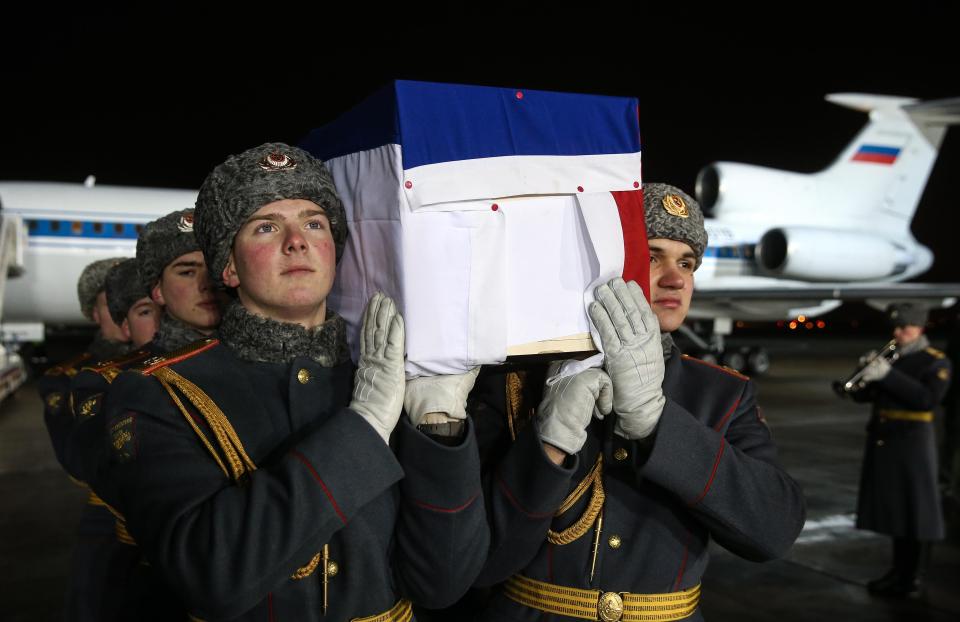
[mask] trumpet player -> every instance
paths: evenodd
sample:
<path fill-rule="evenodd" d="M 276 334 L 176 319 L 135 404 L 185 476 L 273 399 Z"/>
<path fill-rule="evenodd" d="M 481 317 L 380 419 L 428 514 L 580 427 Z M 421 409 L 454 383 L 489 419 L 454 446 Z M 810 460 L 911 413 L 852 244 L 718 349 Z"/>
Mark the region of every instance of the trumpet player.
<path fill-rule="evenodd" d="M 857 512 L 857 527 L 890 536 L 893 544 L 892 567 L 885 575 L 868 583 L 868 589 L 872 594 L 900 598 L 921 596 L 931 543 L 944 538 L 944 525 L 937 483 L 937 454 L 933 423 L 936 409 L 949 385 L 951 370 L 949 361 L 942 352 L 931 347 L 923 331 L 927 318 L 926 310 L 912 303 L 897 303 L 889 306 L 886 311 L 896 346 L 896 356 L 873 356 L 861 375 L 862 382 L 851 395 L 855 401 L 873 403 L 873 411 L 867 427 L 867 439 L 862 467 Z"/>

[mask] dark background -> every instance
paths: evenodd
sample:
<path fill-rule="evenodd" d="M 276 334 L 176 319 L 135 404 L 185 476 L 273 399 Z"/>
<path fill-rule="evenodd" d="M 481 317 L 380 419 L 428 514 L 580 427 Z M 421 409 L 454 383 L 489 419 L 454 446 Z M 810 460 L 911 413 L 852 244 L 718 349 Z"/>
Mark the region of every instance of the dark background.
<path fill-rule="evenodd" d="M 320 5 L 310 12 L 274 2 L 242 8 L 138 12 L 91 7 L 68 9 L 22 6 L 4 22 L 2 94 L 0 98 L 0 179 L 80 181 L 92 173 L 100 184 L 198 188 L 207 172 L 228 155 L 269 140 L 296 143 L 307 131 L 336 117 L 394 78 L 634 96 L 640 100 L 645 180 L 670 182 L 692 191 L 698 169 L 714 160 L 734 160 L 806 172 L 826 167 L 866 121 L 865 115 L 827 103 L 822 97 L 829 92 L 864 92 L 911 96 L 923 99 L 960 96 L 960 48 L 953 35 L 956 19 L 946 2 L 916 2 L 883 11 L 875 4 L 841 17 L 835 13 L 843 4 L 764 5 L 736 14 L 715 8 L 707 15 L 697 6 L 668 12 L 641 2 L 627 7 L 590 3 L 447 4 L 425 10 L 401 5 L 388 9 L 368 4 Z M 958 281 L 956 173 L 960 172 L 960 129 L 948 132 L 912 226 L 916 238 L 935 252 L 935 265 L 920 281 Z"/>

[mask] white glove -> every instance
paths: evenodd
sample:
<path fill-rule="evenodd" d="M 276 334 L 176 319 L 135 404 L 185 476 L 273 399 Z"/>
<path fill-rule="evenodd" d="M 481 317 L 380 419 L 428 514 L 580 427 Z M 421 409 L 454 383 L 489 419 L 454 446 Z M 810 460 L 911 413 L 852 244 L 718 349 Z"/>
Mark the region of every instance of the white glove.
<path fill-rule="evenodd" d="M 619 416 L 615 429 L 618 434 L 629 439 L 641 439 L 650 435 L 656 426 L 665 403 L 662 387 L 665 369 L 658 321 L 646 300 L 640 287 L 633 281 L 626 283 L 618 277 L 595 289 L 596 302 L 589 304 L 589 314 L 599 334 L 604 352 L 604 366 L 612 381 L 614 410 Z"/>
<path fill-rule="evenodd" d="M 876 356 L 878 352 L 875 350 L 870 350 L 859 358 L 858 363 L 861 367 L 867 364 L 872 358 Z"/>
<path fill-rule="evenodd" d="M 414 427 L 424 423 L 444 423 L 449 421 L 466 419 L 466 401 L 481 367 L 477 366 L 463 374 L 428 376 L 410 379 L 406 383 L 404 399 L 404 408 Z"/>
<path fill-rule="evenodd" d="M 866 367 L 861 377 L 864 382 L 875 382 L 883 379 L 890 371 L 892 367 L 890 362 L 885 357 L 878 357 Z"/>
<path fill-rule="evenodd" d="M 590 422 L 595 410 L 604 415 L 609 414 L 613 407 L 612 388 L 610 378 L 602 370 L 595 368 L 587 369 L 577 374 L 560 378 L 555 377 L 562 363 L 554 362 L 550 366 L 542 400 L 537 410 L 536 423 L 541 439 L 568 454 L 576 454 L 583 446 L 586 439 L 586 429 Z"/>
<path fill-rule="evenodd" d="M 377 291 L 370 300 L 364 313 L 360 338 L 360 355 L 350 407 L 366 420 L 386 442 L 399 419 L 403 404 L 405 374 L 404 369 L 404 327 L 403 320 L 391 298 Z"/>

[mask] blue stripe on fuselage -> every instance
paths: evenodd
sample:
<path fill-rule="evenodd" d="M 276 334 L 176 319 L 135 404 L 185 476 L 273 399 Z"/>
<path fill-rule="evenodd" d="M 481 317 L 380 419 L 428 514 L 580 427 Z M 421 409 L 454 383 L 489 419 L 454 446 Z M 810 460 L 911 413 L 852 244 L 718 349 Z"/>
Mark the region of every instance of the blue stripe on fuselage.
<path fill-rule="evenodd" d="M 755 244 L 741 244 L 743 245 L 723 246 L 708 246 L 704 253 L 704 257 L 741 259 L 750 260 L 754 259 L 755 249 Z"/>
<path fill-rule="evenodd" d="M 51 219 L 24 219 L 29 237 L 38 236 L 72 238 L 101 239 L 119 239 L 136 240 L 143 225 L 138 223 L 122 222 L 90 221 Z"/>

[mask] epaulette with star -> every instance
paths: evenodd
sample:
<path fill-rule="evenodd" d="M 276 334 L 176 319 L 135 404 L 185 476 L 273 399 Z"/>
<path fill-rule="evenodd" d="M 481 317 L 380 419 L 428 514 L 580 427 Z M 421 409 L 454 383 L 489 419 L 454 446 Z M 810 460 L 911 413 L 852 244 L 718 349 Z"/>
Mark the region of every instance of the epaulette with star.
<path fill-rule="evenodd" d="M 192 342 L 182 347 L 159 356 L 155 356 L 148 358 L 132 369 L 134 371 L 146 376 L 150 375 L 156 370 L 193 357 L 214 347 L 219 344 L 219 340 L 215 338 L 209 337 Z"/>
<path fill-rule="evenodd" d="M 924 351 L 936 359 L 942 359 L 946 357 L 945 353 L 935 348 L 931 347 L 927 347 Z"/>
<path fill-rule="evenodd" d="M 745 381 L 749 381 L 751 379 L 744 374 L 730 367 L 714 364 L 692 356 L 685 354 L 681 354 L 682 358 L 685 360 L 692 361 L 718 370 Z"/>

